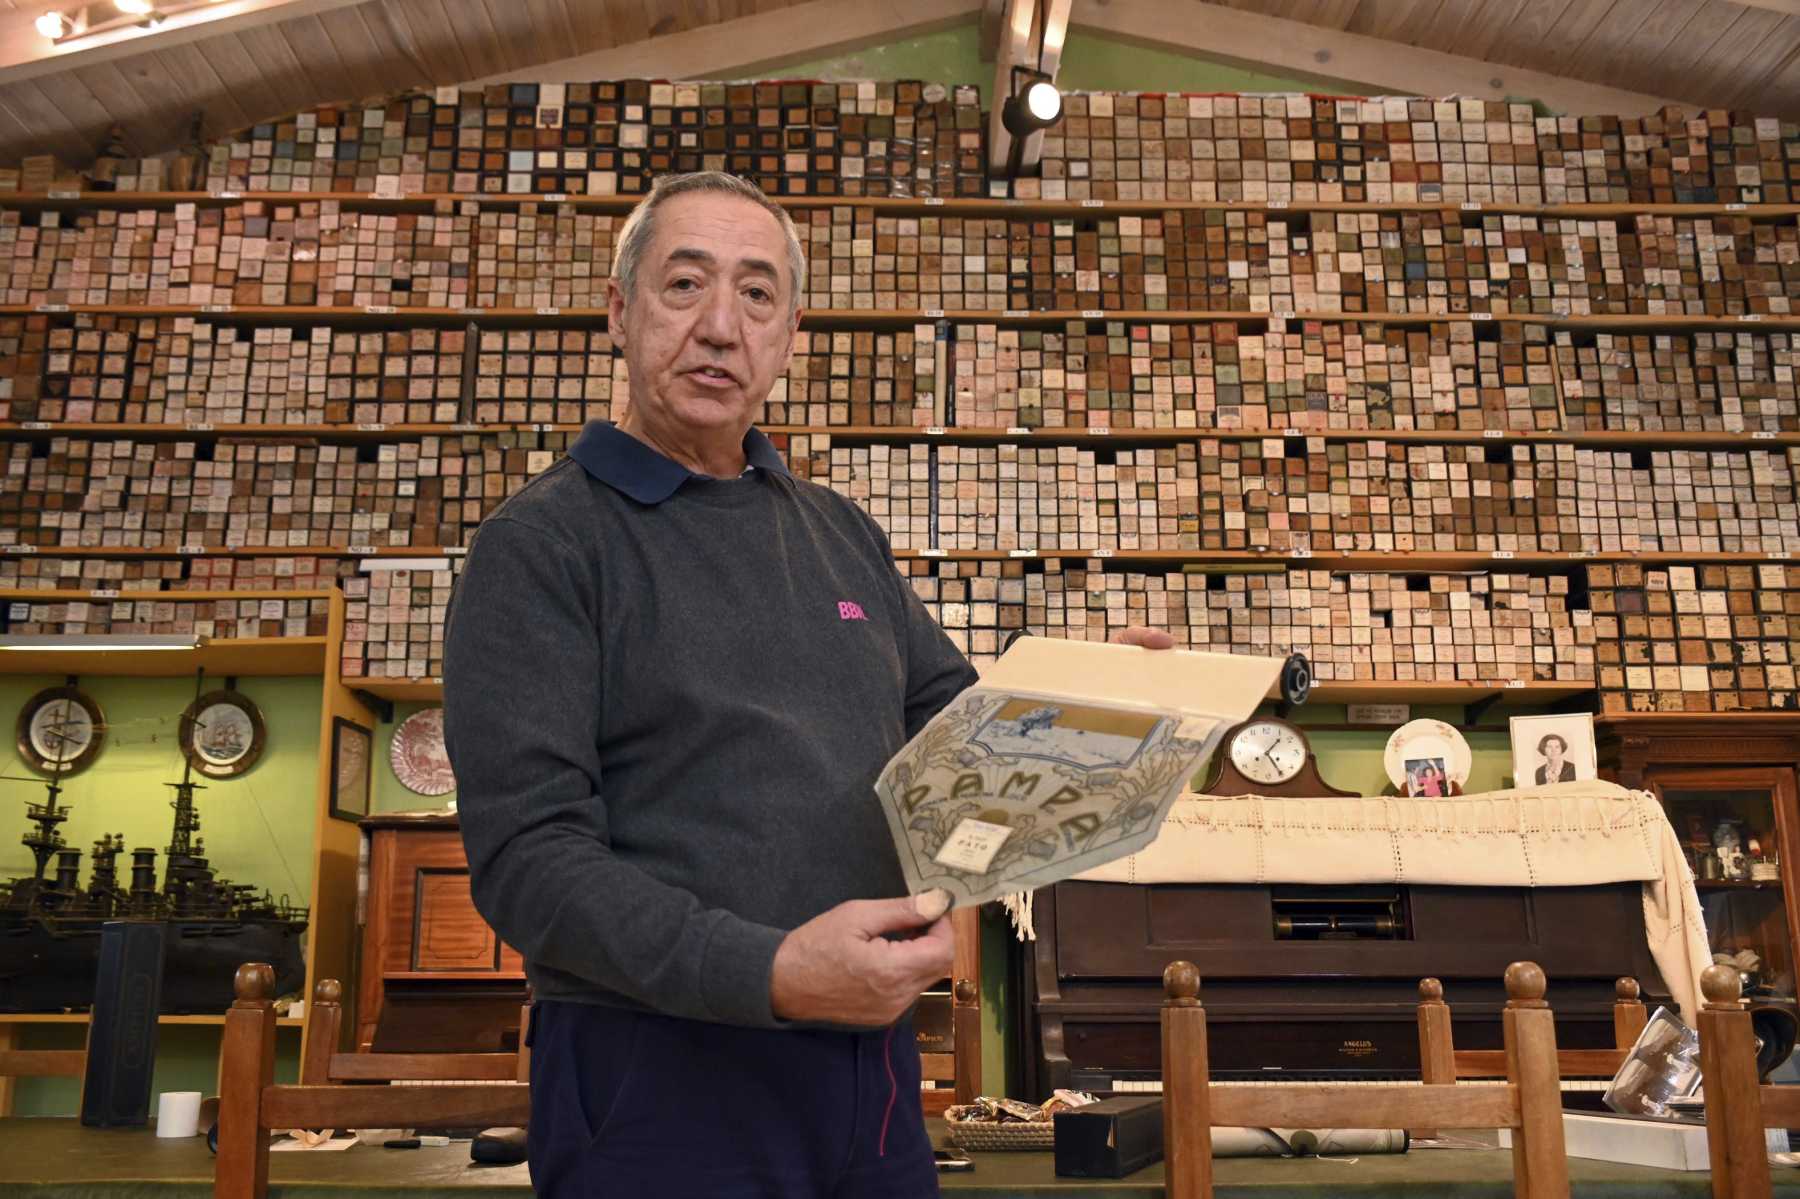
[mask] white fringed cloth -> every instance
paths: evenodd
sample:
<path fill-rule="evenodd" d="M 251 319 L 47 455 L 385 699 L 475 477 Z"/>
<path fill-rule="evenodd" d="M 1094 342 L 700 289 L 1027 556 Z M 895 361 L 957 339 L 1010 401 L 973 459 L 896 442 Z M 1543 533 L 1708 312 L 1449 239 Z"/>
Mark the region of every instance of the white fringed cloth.
<path fill-rule="evenodd" d="M 1075 876 L 1082 881 L 1125 883 L 1355 884 L 1392 883 L 1485 886 L 1571 886 L 1640 881 L 1647 946 L 1690 1027 L 1697 1017 L 1700 974 L 1712 961 L 1692 876 L 1675 833 L 1653 796 L 1599 780 L 1436 799 L 1396 797 L 1299 799 L 1258 796 L 1219 797 L 1185 794 L 1175 802 L 1156 840 L 1140 852 Z M 1021 939 L 1034 938 L 1028 893 L 1004 899 Z"/>

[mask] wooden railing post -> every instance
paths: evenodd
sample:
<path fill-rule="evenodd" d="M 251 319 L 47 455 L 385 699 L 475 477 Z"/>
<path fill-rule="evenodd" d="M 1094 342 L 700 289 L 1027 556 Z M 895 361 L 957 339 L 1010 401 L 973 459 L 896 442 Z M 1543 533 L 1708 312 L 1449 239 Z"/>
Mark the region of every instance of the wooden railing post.
<path fill-rule="evenodd" d="M 1424 978 L 1418 985 L 1419 1001 L 1416 1011 L 1420 1051 L 1421 1083 L 1435 1085 L 1451 1085 L 1455 1083 L 1454 1052 L 1450 1010 L 1443 998 L 1443 986 L 1437 978 Z M 1426 1138 L 1437 1136 L 1438 1129 L 1409 1129 L 1413 1137 Z"/>
<path fill-rule="evenodd" d="M 1702 1072 L 1713 1196 L 1717 1199 L 1761 1199 L 1771 1194 L 1772 1183 L 1767 1153 L 1752 1020 L 1741 999 L 1741 979 L 1736 969 L 1715 963 L 1700 976 L 1704 1003 L 1698 1017 Z"/>
<path fill-rule="evenodd" d="M 1175 961 L 1164 971 L 1165 1000 L 1161 1013 L 1166 1195 L 1170 1199 L 1212 1199 L 1212 1151 L 1206 1016 L 1199 1000 L 1200 976 L 1197 967 L 1185 961 Z"/>
<path fill-rule="evenodd" d="M 342 988 L 336 979 L 321 979 L 315 986 L 312 1001 L 306 1010 L 305 1047 L 299 1082 L 303 1085 L 326 1085 L 331 1082 L 330 1071 L 331 1058 L 338 1051 L 341 1032 L 342 1011 L 340 1003 Z"/>
<path fill-rule="evenodd" d="M 1514 962 L 1504 974 L 1508 1002 L 1502 1018 L 1508 1080 L 1517 1090 L 1521 1118 L 1513 1140 L 1515 1195 L 1520 1199 L 1568 1199 L 1569 1189 L 1558 1062 L 1553 1015 L 1544 999 L 1548 984 L 1541 968 L 1532 962 Z"/>
<path fill-rule="evenodd" d="M 955 980 L 953 992 L 953 1048 L 955 1064 L 955 1101 L 959 1104 L 971 1104 L 980 1093 L 982 1076 L 979 992 L 975 982 L 967 977 Z"/>
<path fill-rule="evenodd" d="M 1645 1006 L 1640 997 L 1640 986 L 1635 978 L 1621 977 L 1616 982 L 1616 995 L 1613 1014 L 1615 1039 L 1615 1048 L 1630 1051 L 1647 1025 L 1647 1014 Z"/>
<path fill-rule="evenodd" d="M 221 1043 L 219 1130 L 214 1189 L 215 1199 L 266 1199 L 268 1184 L 268 1137 L 261 1115 L 262 1091 L 273 1083 L 275 1048 L 275 1017 L 272 1005 L 274 970 L 266 963 L 247 963 L 239 967 L 234 980 L 235 1001 L 226 1014 Z"/>

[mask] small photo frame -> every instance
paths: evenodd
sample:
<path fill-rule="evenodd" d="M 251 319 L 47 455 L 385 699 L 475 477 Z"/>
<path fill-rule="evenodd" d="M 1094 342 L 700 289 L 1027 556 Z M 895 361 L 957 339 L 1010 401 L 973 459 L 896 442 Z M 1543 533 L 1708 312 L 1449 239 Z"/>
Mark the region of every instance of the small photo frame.
<path fill-rule="evenodd" d="M 343 717 L 335 717 L 333 723 L 331 753 L 331 779 L 329 815 L 340 820 L 357 821 L 370 815 L 371 771 L 373 737 L 371 730 Z"/>
<path fill-rule="evenodd" d="M 1408 797 L 1437 798 L 1452 794 L 1452 785 L 1449 778 L 1445 758 L 1416 758 L 1404 760 L 1407 792 Z"/>
<path fill-rule="evenodd" d="M 1510 723 L 1514 786 L 1524 788 L 1597 779 L 1597 754 L 1592 713 L 1575 713 L 1534 716 L 1514 716 Z"/>

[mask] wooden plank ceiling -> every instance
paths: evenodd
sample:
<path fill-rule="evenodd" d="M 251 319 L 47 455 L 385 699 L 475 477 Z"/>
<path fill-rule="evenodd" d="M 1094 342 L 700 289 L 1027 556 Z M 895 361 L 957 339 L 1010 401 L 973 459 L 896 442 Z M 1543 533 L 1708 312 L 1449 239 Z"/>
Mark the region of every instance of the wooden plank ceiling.
<path fill-rule="evenodd" d="M 421 85 L 445 85 L 513 72 L 595 51 L 649 41 L 645 74 L 654 74 L 654 39 L 796 5 L 803 0 L 370 0 L 364 3 L 161 47 L 9 81 L 0 72 L 0 162 L 47 151 L 78 167 L 91 161 L 113 124 L 121 126 L 129 153 L 156 153 L 181 146 L 196 114 L 209 138 L 322 103 L 379 96 Z M 1179 0 L 1201 29 L 1212 5 L 1337 31 L 1422 48 L 1691 102 L 1792 118 L 1800 115 L 1800 0 L 1231 0 Z M 0 20 L 29 19 L 55 0 L 0 0 Z M 1077 0 L 1077 18 L 1083 4 L 1129 5 L 1133 0 Z M 1323 50 L 1318 73 L 1333 75 Z M 972 21 L 982 2 L 969 0 Z"/>
<path fill-rule="evenodd" d="M 1733 108 L 1765 115 L 1800 116 L 1800 3 L 1788 0 L 1478 0 L 1208 0 L 1225 7 L 1654 95 L 1678 97 L 1699 106 Z"/>

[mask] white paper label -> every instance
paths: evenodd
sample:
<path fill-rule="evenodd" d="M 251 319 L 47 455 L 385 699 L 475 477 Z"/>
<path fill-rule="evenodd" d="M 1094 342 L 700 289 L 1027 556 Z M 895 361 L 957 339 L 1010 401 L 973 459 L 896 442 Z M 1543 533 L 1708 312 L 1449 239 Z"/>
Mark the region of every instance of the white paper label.
<path fill-rule="evenodd" d="M 1105 559 L 1115 557 L 1115 550 L 1108 548 L 1097 548 L 1091 552 L 1093 557 Z"/>
<path fill-rule="evenodd" d="M 1505 685 L 1507 689 L 1523 689 L 1526 685 L 1526 681 L 1521 679 L 1512 679 L 1506 681 Z"/>
<path fill-rule="evenodd" d="M 548 193 L 542 196 L 542 200 L 547 203 L 563 203 L 568 201 L 569 197 L 567 193 Z"/>
<path fill-rule="evenodd" d="M 1474 321 L 1491 321 L 1494 315 L 1490 312 L 1474 312 L 1470 314 L 1470 319 Z"/>
<path fill-rule="evenodd" d="M 996 855 L 1014 830 L 1010 825 L 991 823 L 971 818 L 963 818 L 953 830 L 934 859 L 938 864 L 954 869 L 978 874 L 986 872 Z"/>
<path fill-rule="evenodd" d="M 370 315 L 390 315 L 397 312 L 396 307 L 389 305 L 366 305 L 364 311 Z"/>
<path fill-rule="evenodd" d="M 1290 552 L 1291 557 L 1303 559 L 1310 559 L 1313 555 L 1313 550 L 1309 547 L 1293 547 Z"/>
<path fill-rule="evenodd" d="M 1295 310 L 1281 310 L 1272 314 L 1274 319 L 1283 321 L 1295 319 L 1297 315 Z"/>
<path fill-rule="evenodd" d="M 1081 208 L 1105 208 L 1105 201 L 1096 199 L 1085 199 L 1080 201 Z"/>
<path fill-rule="evenodd" d="M 1087 433 L 1091 436 L 1110 436 L 1112 432 L 1111 427 L 1095 426 L 1088 426 Z"/>
<path fill-rule="evenodd" d="M 943 197 L 925 197 L 922 202 L 926 207 L 941 207 L 946 203 Z"/>
<path fill-rule="evenodd" d="M 919 556 L 927 558 L 940 558 L 947 557 L 947 551 L 942 548 L 931 547 L 919 550 Z"/>
<path fill-rule="evenodd" d="M 1299 429 L 1290 428 L 1286 428 L 1282 430 L 1283 437 L 1295 438 L 1304 436 L 1304 431 Z"/>
<path fill-rule="evenodd" d="M 468 552 L 467 547 L 445 547 L 442 552 L 446 556 L 465 556 Z"/>
<path fill-rule="evenodd" d="M 228 313 L 232 311 L 232 304 L 206 304 L 201 307 L 201 312 L 205 314 L 213 314 Z"/>
<path fill-rule="evenodd" d="M 540 306 L 536 308 L 536 315 L 541 316 L 559 316 L 562 312 L 562 308 L 555 306 Z"/>
<path fill-rule="evenodd" d="M 1011 558 L 1033 558 L 1037 557 L 1038 551 L 1035 549 L 1014 549 L 1008 552 Z"/>
<path fill-rule="evenodd" d="M 240 191 L 225 189 L 210 189 L 209 194 L 212 198 L 224 200 L 233 200 L 240 199 L 242 194 Z"/>
<path fill-rule="evenodd" d="M 1770 552 L 1768 556 L 1774 560 L 1788 560 L 1790 557 L 1790 551 L 1786 550 L 1777 550 Z"/>
<path fill-rule="evenodd" d="M 352 545 L 347 548 L 347 552 L 353 556 L 373 556 L 377 554 L 377 547 L 370 545 Z"/>
<path fill-rule="evenodd" d="M 1033 431 L 1027 427 L 1017 426 L 1009 426 L 1006 430 L 1007 434 L 1012 435 L 1025 435 L 1029 434 Z"/>
<path fill-rule="evenodd" d="M 1103 319 L 1105 316 L 1105 310 L 1090 309 L 1080 311 L 1082 319 Z"/>
<path fill-rule="evenodd" d="M 9 554 L 35 554 L 37 551 L 37 547 L 30 545 L 6 545 L 5 552 Z"/>
<path fill-rule="evenodd" d="M 206 552 L 206 548 L 204 545 L 192 544 L 179 546 L 177 552 L 183 555 L 198 555 Z"/>
<path fill-rule="evenodd" d="M 1488 429 L 1483 431 L 1483 437 L 1489 439 L 1499 439 L 1504 438 L 1506 434 L 1504 430 L 1494 429 Z"/>
<path fill-rule="evenodd" d="M 188 422 L 185 427 L 187 431 L 196 432 L 213 432 L 214 426 L 212 422 L 195 421 L 193 422 Z"/>
<path fill-rule="evenodd" d="M 1285 210 L 1289 208 L 1289 202 L 1284 200 L 1268 200 L 1267 207 L 1272 210 Z"/>
<path fill-rule="evenodd" d="M 1466 201 L 1460 205 L 1462 211 L 1478 212 L 1482 210 L 1482 202 Z"/>
<path fill-rule="evenodd" d="M 27 421 L 22 423 L 23 430 L 48 430 L 52 428 L 51 422 L 43 421 Z"/>
<path fill-rule="evenodd" d="M 1491 554 L 1492 558 L 1498 560 L 1509 560 L 1515 558 L 1515 552 L 1508 550 L 1494 550 Z"/>
<path fill-rule="evenodd" d="M 39 313 L 48 313 L 52 314 L 61 313 L 67 313 L 69 310 L 69 305 L 65 303 L 55 303 L 51 304 L 41 304 L 37 305 L 35 311 Z"/>
<path fill-rule="evenodd" d="M 386 423 L 374 422 L 364 422 L 357 425 L 358 430 L 364 432 L 382 432 L 386 431 L 387 427 Z"/>
<path fill-rule="evenodd" d="M 1749 206 L 1743 202 L 1729 202 L 1724 205 L 1726 211 L 1745 211 Z"/>
<path fill-rule="evenodd" d="M 1752 313 L 1750 314 L 1744 314 L 1741 318 L 1744 322 L 1757 323 L 1763 321 L 1763 315 Z"/>
<path fill-rule="evenodd" d="M 472 316 L 478 316 L 482 314 L 484 310 L 482 308 L 470 306 L 465 306 L 457 310 L 459 315 Z"/>
<path fill-rule="evenodd" d="M 74 189 L 52 189 L 47 192 L 47 198 L 53 200 L 77 200 L 81 198 L 82 191 Z"/>
<path fill-rule="evenodd" d="M 91 598 L 100 599 L 111 599 L 118 598 L 121 594 L 119 590 L 111 589 L 98 589 L 90 592 Z"/>
<path fill-rule="evenodd" d="M 1775 432 L 1764 430 L 1758 430 L 1751 433 L 1752 440 L 1773 440 L 1777 437 Z"/>
<path fill-rule="evenodd" d="M 944 318 L 946 314 L 946 310 L 939 308 L 923 309 L 923 316 L 927 319 L 940 319 Z"/>
<path fill-rule="evenodd" d="M 944 426 L 928 426 L 923 429 L 923 433 L 928 436 L 942 436 L 947 432 Z"/>

